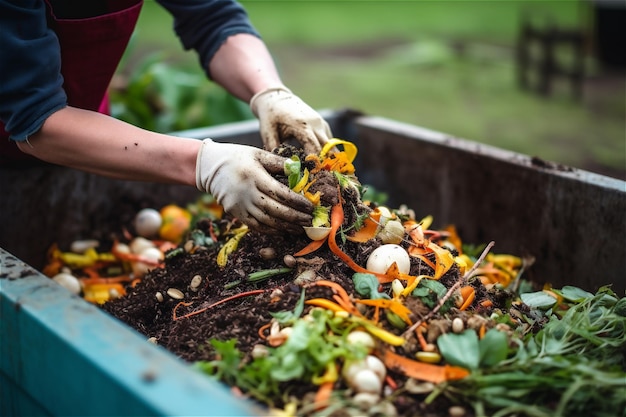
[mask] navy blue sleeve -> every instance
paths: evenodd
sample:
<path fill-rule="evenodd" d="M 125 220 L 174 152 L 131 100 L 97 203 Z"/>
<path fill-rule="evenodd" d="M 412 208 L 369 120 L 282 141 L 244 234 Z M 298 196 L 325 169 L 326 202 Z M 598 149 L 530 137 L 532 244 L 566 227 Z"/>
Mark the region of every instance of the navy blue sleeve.
<path fill-rule="evenodd" d="M 0 0 L 0 119 L 13 140 L 23 141 L 39 130 L 48 116 L 67 105 L 67 100 L 63 87 L 63 80 L 60 70 L 61 66 L 60 49 L 56 35 L 47 26 L 45 5 L 43 0 L 22 0 L 16 1 Z"/>
<path fill-rule="evenodd" d="M 211 79 L 208 66 L 215 53 L 228 37 L 240 33 L 245 33 L 260 37 L 257 31 L 252 25 L 244 8 L 237 1 L 225 0 L 156 0 L 174 16 L 174 28 L 185 49 L 193 49 L 198 53 L 201 65 Z"/>

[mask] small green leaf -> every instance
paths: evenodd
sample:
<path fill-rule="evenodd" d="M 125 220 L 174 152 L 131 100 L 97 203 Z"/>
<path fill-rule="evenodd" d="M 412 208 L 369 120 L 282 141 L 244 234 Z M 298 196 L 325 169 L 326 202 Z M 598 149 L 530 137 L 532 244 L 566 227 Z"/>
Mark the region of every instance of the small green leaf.
<path fill-rule="evenodd" d="M 613 312 L 617 315 L 622 317 L 626 317 L 626 298 L 622 298 L 615 304 L 613 308 Z"/>
<path fill-rule="evenodd" d="M 422 279 L 416 288 L 411 294 L 412 296 L 420 299 L 427 307 L 432 308 L 436 305 L 441 298 L 445 296 L 447 288 L 437 280 L 427 279 Z M 452 299 L 449 299 L 440 310 L 441 314 L 449 310 L 453 303 Z"/>
<path fill-rule="evenodd" d="M 556 304 L 557 300 L 552 296 L 543 291 L 537 291 L 539 292 L 525 293 L 520 295 L 522 302 L 532 308 L 538 308 L 536 309 L 546 310 L 550 308 Z"/>
<path fill-rule="evenodd" d="M 378 292 L 379 282 L 375 275 L 368 273 L 356 273 L 352 276 L 354 283 L 355 289 L 361 296 L 366 297 L 372 299 L 379 299 L 381 298 L 388 299 L 390 298 L 387 294 Z"/>
<path fill-rule="evenodd" d="M 284 324 L 292 323 L 296 321 L 301 315 L 304 309 L 305 293 L 304 287 L 301 292 L 301 295 L 293 311 L 283 311 L 272 313 L 270 313 L 279 323 Z"/>
<path fill-rule="evenodd" d="M 329 208 L 321 205 L 314 206 L 313 214 L 312 227 L 326 227 L 330 225 L 329 218 Z"/>
<path fill-rule="evenodd" d="M 290 158 L 286 159 L 284 163 L 284 172 L 286 176 L 287 174 L 290 189 L 293 189 L 298 182 L 300 178 L 301 173 L 300 172 L 301 167 L 301 163 L 298 157 L 294 155 Z"/>
<path fill-rule="evenodd" d="M 271 376 L 275 379 L 279 381 L 286 381 L 295 379 L 301 377 L 304 373 L 305 369 L 296 352 L 290 352 L 283 356 L 281 362 L 281 366 L 275 367 L 271 370 Z"/>
<path fill-rule="evenodd" d="M 441 335 L 437 339 L 437 343 L 440 353 L 449 364 L 473 370 L 478 369 L 481 356 L 478 336 L 474 330 L 469 329 L 459 334 L 450 333 Z"/>
<path fill-rule="evenodd" d="M 508 343 L 506 334 L 495 329 L 490 329 L 479 342 L 480 354 L 480 366 L 491 367 L 496 365 L 507 358 L 508 352 Z"/>
<path fill-rule="evenodd" d="M 593 297 L 593 294 L 574 286 L 565 286 L 560 290 L 553 290 L 562 296 L 566 300 L 577 303 L 589 298 Z"/>

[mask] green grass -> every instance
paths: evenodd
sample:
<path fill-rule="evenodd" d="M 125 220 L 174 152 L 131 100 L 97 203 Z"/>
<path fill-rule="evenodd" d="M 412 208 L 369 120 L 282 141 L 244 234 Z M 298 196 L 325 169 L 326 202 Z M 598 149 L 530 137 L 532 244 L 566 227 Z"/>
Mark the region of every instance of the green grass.
<path fill-rule="evenodd" d="M 513 41 L 516 31 L 519 11 L 529 9 L 559 16 L 559 20 L 569 25 L 577 19 L 579 2 L 569 1 L 536 1 L 530 2 L 502 0 L 496 1 L 457 0 L 419 1 L 339 1 L 335 0 L 299 1 L 284 1 L 248 0 L 242 1 L 255 24 L 269 43 L 282 43 L 286 41 L 310 45 L 331 44 L 375 40 L 381 36 L 411 38 L 426 34 L 449 37 L 471 37 L 484 40 Z"/>
<path fill-rule="evenodd" d="M 561 25 L 583 24 L 587 18 L 583 2 L 575 1 L 313 1 L 248 1 L 242 2 L 273 53 L 286 84 L 312 106 L 318 108 L 350 108 L 444 132 L 457 136 L 565 164 L 620 176 L 626 171 L 625 113 L 624 85 L 597 91 L 592 86 L 585 91 L 585 99 L 581 102 L 570 100 L 568 88 L 560 88 L 553 97 L 546 99 L 519 90 L 516 83 L 513 48 L 522 12 L 528 12 L 540 20 L 550 15 Z M 152 1 L 147 1 L 142 12 L 135 43 L 135 53 L 158 49 L 167 51 L 167 55 L 184 66 L 198 68 L 194 53 L 183 53 L 173 32 L 165 29 L 171 27 L 171 17 Z M 461 56 L 450 46 L 461 42 L 465 45 L 465 54 Z"/>

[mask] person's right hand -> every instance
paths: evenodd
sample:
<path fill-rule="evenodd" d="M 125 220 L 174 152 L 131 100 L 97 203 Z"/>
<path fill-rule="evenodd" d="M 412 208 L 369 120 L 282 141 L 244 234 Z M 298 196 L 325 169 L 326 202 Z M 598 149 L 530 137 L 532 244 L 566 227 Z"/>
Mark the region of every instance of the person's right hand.
<path fill-rule="evenodd" d="M 283 172 L 285 158 L 251 146 L 215 142 L 210 139 L 205 139 L 198 153 L 196 168 L 196 185 L 199 190 L 212 194 L 223 207 L 226 212 L 236 217 L 251 228 L 265 233 L 294 232 L 299 233 L 303 231 L 302 226 L 309 226 L 312 221 L 313 204 L 303 196 L 294 192 L 270 175 Z"/>

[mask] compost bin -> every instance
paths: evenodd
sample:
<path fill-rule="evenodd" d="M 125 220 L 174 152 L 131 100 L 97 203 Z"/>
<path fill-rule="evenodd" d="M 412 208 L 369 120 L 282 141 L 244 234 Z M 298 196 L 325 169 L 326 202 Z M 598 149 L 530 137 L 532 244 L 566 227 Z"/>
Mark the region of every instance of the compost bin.
<path fill-rule="evenodd" d="M 10 415 L 263 415 L 254 405 L 231 395 L 226 387 L 201 375 L 170 353 L 145 341 L 144 337 L 77 296 L 73 296 L 39 272 L 45 261 L 46 251 L 54 242 L 62 246 L 80 238 L 100 238 L 113 223 L 126 224 L 140 208 L 193 201 L 199 193 L 193 188 L 113 180 L 50 165 L 3 168 L 0 182 L 4 196 L 0 203 L 3 224 L 0 233 L 0 337 L 2 341 L 0 355 L 0 413 Z M 354 142 L 360 150 L 355 163 L 361 182 L 388 194 L 390 206 L 405 204 L 425 214 L 432 214 L 439 225 L 454 224 L 468 242 L 494 241 L 498 251 L 534 257 L 536 261 L 527 274 L 530 280 L 556 286 L 573 285 L 592 291 L 609 283 L 617 294 L 624 294 L 626 186 L 625 182 L 462 139 L 426 129 L 352 111 L 323 111 L 335 136 Z M 251 121 L 176 133 L 183 136 L 259 145 L 258 122 Z"/>

